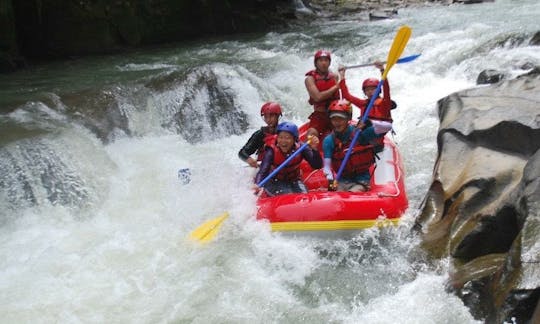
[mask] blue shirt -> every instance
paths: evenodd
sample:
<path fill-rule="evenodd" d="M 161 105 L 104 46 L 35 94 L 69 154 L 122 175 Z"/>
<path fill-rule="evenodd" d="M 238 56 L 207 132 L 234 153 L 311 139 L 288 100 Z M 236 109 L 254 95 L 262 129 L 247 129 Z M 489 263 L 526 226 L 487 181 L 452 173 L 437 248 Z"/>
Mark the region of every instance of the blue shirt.
<path fill-rule="evenodd" d="M 323 141 L 323 149 L 324 159 L 329 158 L 331 159 L 335 149 L 334 136 L 336 136 L 342 143 L 347 144 L 352 140 L 351 135 L 356 128 L 354 125 L 349 125 L 344 132 L 340 133 L 334 131 L 325 137 Z M 371 125 L 361 132 L 357 141 L 355 145 L 368 145 L 373 139 L 378 138 L 384 136 L 384 134 L 376 135 L 374 129 Z M 347 181 L 352 181 L 356 182 L 363 181 L 369 181 L 370 178 L 369 171 L 359 174 L 352 179 L 342 177 L 342 180 Z M 338 172 L 338 169 L 333 171 Z"/>
<path fill-rule="evenodd" d="M 323 146 L 324 158 L 332 158 L 334 151 L 335 147 L 334 140 L 335 135 L 342 143 L 346 144 L 350 141 L 351 133 L 357 128 L 352 125 L 349 125 L 343 133 L 338 133 L 334 131 L 326 136 L 323 141 Z M 368 145 L 373 139 L 378 138 L 384 136 L 384 134 L 379 135 L 375 134 L 374 129 L 371 125 L 361 132 L 357 141 L 355 145 Z"/>

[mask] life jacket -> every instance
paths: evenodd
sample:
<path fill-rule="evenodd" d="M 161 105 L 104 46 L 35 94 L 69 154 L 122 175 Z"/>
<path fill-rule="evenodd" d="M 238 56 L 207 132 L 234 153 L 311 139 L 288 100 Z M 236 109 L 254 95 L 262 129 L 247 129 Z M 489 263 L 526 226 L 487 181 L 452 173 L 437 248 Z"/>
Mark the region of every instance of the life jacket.
<path fill-rule="evenodd" d="M 395 108 L 395 102 L 390 100 L 390 104 L 385 104 L 383 98 L 378 97 L 374 102 L 373 106 L 368 116 L 369 119 L 393 122 L 391 115 L 391 109 Z M 375 139 L 370 142 L 381 149 L 384 144 L 384 137 L 380 137 Z M 363 113 L 370 101 L 367 101 L 365 106 L 361 109 Z"/>
<path fill-rule="evenodd" d="M 261 127 L 261 131 L 262 131 L 264 135 L 263 140 L 263 144 L 257 151 L 257 161 L 262 161 L 264 157 L 266 151 L 266 147 L 268 147 L 272 146 L 275 142 L 277 138 L 277 134 L 269 132 L 269 127 L 267 126 L 263 126 L 265 127 Z"/>
<path fill-rule="evenodd" d="M 369 113 L 368 117 L 369 119 L 373 119 L 392 122 L 393 121 L 391 117 L 391 112 L 392 103 L 389 104 L 389 105 L 384 102 L 383 98 L 378 97 L 380 98 L 375 99 L 375 101 L 372 108 Z M 367 108 L 368 103 L 369 105 L 369 100 L 368 100 L 362 110 L 363 113 Z"/>
<path fill-rule="evenodd" d="M 353 177 L 363 172 L 368 171 L 370 167 L 375 161 L 375 155 L 372 145 L 355 145 L 348 161 L 343 170 L 342 176 L 349 178 Z M 346 143 L 339 140 L 335 133 L 332 133 L 334 141 L 334 151 L 332 155 L 332 167 L 336 172 L 340 169 L 341 164 L 344 159 L 354 136 L 354 132 L 351 133 Z"/>
<path fill-rule="evenodd" d="M 316 87 L 320 91 L 324 91 L 329 89 L 338 83 L 336 81 L 336 75 L 330 71 L 326 76 L 320 74 L 317 70 L 311 70 L 304 75 L 308 76 L 312 76 L 314 78 Z M 337 90 L 333 96 L 333 97 L 321 102 L 316 102 L 311 96 L 308 101 L 310 105 L 313 105 L 315 110 L 323 108 L 321 109 L 327 110 L 330 102 L 334 100 L 339 99 L 339 94 Z"/>
<path fill-rule="evenodd" d="M 304 158 L 299 153 L 283 168 L 276 174 L 275 178 L 281 181 L 290 181 L 299 180 L 301 176 L 300 164 Z M 275 140 L 271 147 L 273 150 L 274 155 L 274 159 L 272 165 L 272 170 L 276 169 L 280 165 L 288 158 L 277 146 Z M 293 153 L 300 147 L 298 143 L 296 143 L 291 154 Z"/>

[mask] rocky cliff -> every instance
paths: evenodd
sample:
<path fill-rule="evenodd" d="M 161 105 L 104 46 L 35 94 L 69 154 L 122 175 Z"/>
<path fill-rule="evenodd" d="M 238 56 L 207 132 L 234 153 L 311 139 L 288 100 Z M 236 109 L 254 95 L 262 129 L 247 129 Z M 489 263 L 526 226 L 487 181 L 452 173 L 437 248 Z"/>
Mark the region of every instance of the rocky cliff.
<path fill-rule="evenodd" d="M 454 270 L 450 276 L 449 286 L 456 290 L 477 317 L 486 319 L 487 323 L 499 323 L 515 318 L 519 324 L 531 319 L 540 294 L 540 145 L 540 70 L 537 68 L 527 75 L 508 81 L 455 93 L 439 101 L 440 128 L 438 132 L 438 158 L 434 167 L 433 180 L 417 219 L 417 228 L 422 234 L 424 247 L 434 258 L 450 258 Z"/>

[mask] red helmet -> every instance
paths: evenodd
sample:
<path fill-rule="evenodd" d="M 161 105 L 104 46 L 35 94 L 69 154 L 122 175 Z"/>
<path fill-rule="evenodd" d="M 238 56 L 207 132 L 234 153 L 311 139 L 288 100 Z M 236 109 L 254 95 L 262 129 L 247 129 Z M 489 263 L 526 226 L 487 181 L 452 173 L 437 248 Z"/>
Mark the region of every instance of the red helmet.
<path fill-rule="evenodd" d="M 340 116 L 347 119 L 351 119 L 352 117 L 352 108 L 350 103 L 346 100 L 335 100 L 330 103 L 330 105 L 328 110 L 329 112 L 329 118 L 331 118 L 335 116 Z"/>
<path fill-rule="evenodd" d="M 315 53 L 314 58 L 314 64 L 316 63 L 318 59 L 322 57 L 327 57 L 331 62 L 331 55 L 330 51 L 324 50 L 319 50 Z"/>
<path fill-rule="evenodd" d="M 272 102 L 265 102 L 261 107 L 261 116 L 263 116 L 267 114 L 277 114 L 280 116 L 282 115 L 282 111 L 281 107 L 278 103 Z"/>
<path fill-rule="evenodd" d="M 362 89 L 365 89 L 367 87 L 377 87 L 379 83 L 379 80 L 375 78 L 367 78 L 369 79 L 365 79 L 362 84 Z"/>

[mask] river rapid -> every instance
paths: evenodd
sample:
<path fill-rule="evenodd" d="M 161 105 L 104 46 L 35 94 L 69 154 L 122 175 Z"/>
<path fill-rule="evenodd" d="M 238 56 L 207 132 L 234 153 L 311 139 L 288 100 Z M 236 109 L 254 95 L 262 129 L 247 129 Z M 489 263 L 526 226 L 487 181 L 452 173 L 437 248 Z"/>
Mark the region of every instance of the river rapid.
<path fill-rule="evenodd" d="M 373 22 L 353 16 L 337 21 L 314 21 L 312 26 L 280 32 L 200 41 L 142 50 L 126 54 L 54 62 L 0 77 L 0 311 L 3 323 L 55 322 L 70 323 L 360 323 L 476 323 L 460 299 L 446 290 L 448 263 L 429 261 L 418 246 L 419 240 L 409 233 L 429 182 L 436 154 L 437 100 L 453 92 L 475 86 L 476 76 L 485 69 L 498 69 L 510 77 L 526 72 L 525 64 L 540 65 L 540 50 L 527 44 L 538 29 L 540 2 L 500 0 L 492 3 L 401 9 L 397 19 Z M 393 99 L 399 104 L 393 115 L 396 140 L 403 156 L 410 207 L 399 227 L 367 230 L 348 240 L 290 236 L 269 232 L 269 225 L 254 220 L 255 198 L 250 189 L 253 172 L 238 159 L 237 152 L 253 132 L 264 123 L 258 114 L 263 101 L 279 101 L 286 110 L 283 119 L 303 124 L 309 114 L 303 74 L 313 67 L 313 53 L 321 47 L 333 51 L 332 67 L 385 60 L 396 30 L 405 23 L 414 30 L 403 55 L 422 54 L 415 62 L 394 65 L 388 76 Z M 230 214 L 215 242 L 202 247 L 185 239 L 192 229 L 227 210 Z M 373 67 L 346 71 L 350 92 L 361 97 L 361 80 L 379 74 Z M 180 167 L 191 170 L 190 183 L 182 183 L 176 175 Z M 219 102 L 232 102 L 236 110 L 222 112 Z"/>

